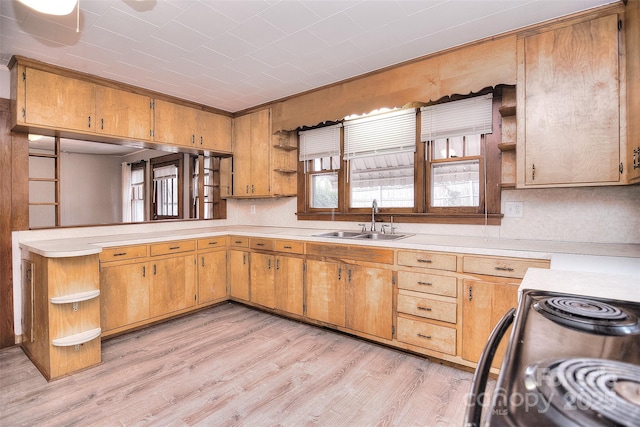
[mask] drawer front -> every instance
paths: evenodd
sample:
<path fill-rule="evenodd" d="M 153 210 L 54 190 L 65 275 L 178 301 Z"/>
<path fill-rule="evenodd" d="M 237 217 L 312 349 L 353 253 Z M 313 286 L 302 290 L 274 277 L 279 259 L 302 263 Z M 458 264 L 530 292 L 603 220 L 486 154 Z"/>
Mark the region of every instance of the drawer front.
<path fill-rule="evenodd" d="M 226 236 L 217 236 L 219 237 L 214 237 L 203 239 L 198 239 L 197 246 L 198 250 L 210 249 L 211 248 L 225 247 L 227 243 L 227 239 Z"/>
<path fill-rule="evenodd" d="M 406 266 L 419 267 L 443 270 L 452 271 L 456 271 L 457 261 L 456 255 L 426 252 L 417 252 L 398 250 L 398 264 Z"/>
<path fill-rule="evenodd" d="M 549 261 L 543 260 L 535 260 L 511 258 L 472 256 L 463 256 L 463 272 L 468 273 L 515 278 L 523 278 L 528 268 L 549 268 Z"/>
<path fill-rule="evenodd" d="M 302 254 L 304 253 L 304 243 L 301 241 L 293 241 L 275 240 L 275 250 L 279 252 Z"/>
<path fill-rule="evenodd" d="M 444 276 L 420 273 L 402 271 L 398 271 L 398 287 L 401 289 L 453 297 L 457 297 L 457 281 L 455 277 Z"/>
<path fill-rule="evenodd" d="M 441 321 L 455 324 L 457 317 L 457 304 L 425 298 L 421 298 L 408 295 L 398 294 L 397 309 L 400 312 L 417 316 Z"/>
<path fill-rule="evenodd" d="M 183 241 L 174 241 L 154 244 L 150 245 L 150 250 L 151 256 L 167 255 L 168 254 L 186 252 L 195 250 L 196 246 L 195 240 L 187 240 Z"/>
<path fill-rule="evenodd" d="M 230 246 L 237 247 L 248 248 L 249 246 L 249 239 L 248 237 L 238 236 L 232 236 L 229 238 L 229 242 Z"/>
<path fill-rule="evenodd" d="M 419 321 L 412 320 L 401 317 L 397 317 L 397 338 L 399 341 L 436 351 L 452 355 L 456 355 L 456 332 L 455 328 L 450 328 Z"/>
<path fill-rule="evenodd" d="M 116 261 L 124 260 L 129 259 L 142 258 L 147 256 L 147 245 L 134 245 L 130 246 L 107 248 L 103 249 L 99 256 L 99 260 L 103 262 Z"/>
<path fill-rule="evenodd" d="M 271 251 L 273 251 L 274 247 L 274 241 L 270 239 L 254 238 L 250 238 L 249 240 L 249 244 L 251 249 Z"/>

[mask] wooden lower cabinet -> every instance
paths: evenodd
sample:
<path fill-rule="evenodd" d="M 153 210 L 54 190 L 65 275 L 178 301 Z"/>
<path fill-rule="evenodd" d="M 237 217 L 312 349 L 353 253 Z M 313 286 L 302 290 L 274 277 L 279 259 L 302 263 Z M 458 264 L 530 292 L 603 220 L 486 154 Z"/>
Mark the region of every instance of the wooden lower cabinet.
<path fill-rule="evenodd" d="M 149 262 L 138 262 L 118 265 L 105 265 L 100 268 L 101 298 L 101 326 L 104 333 L 127 325 L 147 320 L 150 316 Z"/>
<path fill-rule="evenodd" d="M 277 255 L 275 258 L 275 308 L 283 311 L 301 316 L 304 314 L 304 284 L 303 280 L 304 272 L 304 261 L 302 258 Z"/>
<path fill-rule="evenodd" d="M 185 255 L 150 261 L 151 276 L 150 291 L 150 311 L 151 317 L 155 317 L 191 307 L 195 305 L 197 301 L 196 286 L 196 262 L 195 255 Z"/>
<path fill-rule="evenodd" d="M 489 281 L 464 279 L 462 304 L 463 308 L 462 341 L 462 356 L 465 360 L 476 363 L 483 351 L 490 335 L 495 326 L 509 309 L 517 307 L 518 280 L 513 283 L 498 283 Z M 507 340 L 503 340 L 494 357 L 491 367 L 500 368 L 507 345 Z M 506 336 L 511 332 L 508 330 Z"/>
<path fill-rule="evenodd" d="M 227 253 L 225 249 L 216 251 L 197 254 L 198 264 L 198 304 L 203 304 L 217 300 L 224 299 L 227 295 Z"/>
<path fill-rule="evenodd" d="M 452 355 L 456 355 L 456 331 L 455 327 L 448 327 L 409 318 L 402 316 L 398 316 L 397 321 L 397 340 L 430 350 Z"/>
<path fill-rule="evenodd" d="M 351 265 L 345 266 L 347 281 L 345 291 L 345 326 L 350 329 L 386 339 L 392 339 L 393 317 L 393 275 L 391 270 Z"/>
<path fill-rule="evenodd" d="M 273 309 L 275 306 L 275 259 L 273 255 L 253 252 L 251 255 L 250 274 L 251 294 L 251 301 L 262 306 Z"/>
<path fill-rule="evenodd" d="M 306 288 L 306 316 L 311 319 L 342 327 L 345 327 L 345 282 L 344 278 L 343 265 L 337 262 L 314 260 L 308 259 L 305 278 Z"/>
<path fill-rule="evenodd" d="M 231 250 L 229 250 L 228 271 L 228 277 L 229 293 L 232 298 L 245 301 L 250 301 L 249 274 L 249 251 L 235 250 Z"/>

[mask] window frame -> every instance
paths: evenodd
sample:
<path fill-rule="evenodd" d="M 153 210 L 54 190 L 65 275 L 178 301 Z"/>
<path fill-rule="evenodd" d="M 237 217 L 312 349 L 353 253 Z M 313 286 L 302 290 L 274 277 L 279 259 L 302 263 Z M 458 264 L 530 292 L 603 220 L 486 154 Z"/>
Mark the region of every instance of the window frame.
<path fill-rule="evenodd" d="M 184 198 L 183 194 L 184 188 L 183 157 L 183 153 L 177 153 L 150 159 L 150 177 L 151 193 L 149 199 L 149 209 L 150 220 L 154 221 L 158 220 L 175 219 L 182 219 L 184 210 L 183 209 Z M 155 196 L 154 179 L 154 168 L 159 167 L 170 166 L 173 165 L 177 166 L 178 174 L 177 179 L 178 183 L 177 187 L 178 193 L 177 200 L 178 210 L 177 215 L 158 215 L 156 212 L 156 204 L 154 200 Z"/>

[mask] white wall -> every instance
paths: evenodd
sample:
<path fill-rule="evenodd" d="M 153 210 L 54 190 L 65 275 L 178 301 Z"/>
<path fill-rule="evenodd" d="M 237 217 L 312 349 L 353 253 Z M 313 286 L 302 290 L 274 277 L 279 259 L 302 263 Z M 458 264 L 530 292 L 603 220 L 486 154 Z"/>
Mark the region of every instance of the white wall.
<path fill-rule="evenodd" d="M 523 218 L 503 218 L 501 226 L 435 224 L 416 224 L 402 223 L 396 224 L 399 232 L 422 233 L 444 235 L 449 235 L 554 241 L 603 243 L 629 243 L 640 244 L 640 185 L 623 186 L 512 190 L 502 190 L 502 213 L 505 202 L 518 201 L 523 203 Z M 238 200 L 236 204 L 238 223 L 244 225 L 263 225 L 287 227 L 316 228 L 342 228 L 353 229 L 357 228 L 357 222 L 340 222 L 298 221 L 296 217 L 296 198 L 253 200 Z M 251 214 L 251 205 L 255 205 L 255 214 Z"/>

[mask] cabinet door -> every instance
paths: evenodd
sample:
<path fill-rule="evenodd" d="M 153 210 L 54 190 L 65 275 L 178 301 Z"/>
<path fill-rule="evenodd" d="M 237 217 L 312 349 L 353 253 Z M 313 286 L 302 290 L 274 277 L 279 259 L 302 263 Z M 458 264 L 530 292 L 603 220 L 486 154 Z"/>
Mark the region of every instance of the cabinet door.
<path fill-rule="evenodd" d="M 222 250 L 206 253 L 202 253 L 198 255 L 198 302 L 201 304 L 220 299 L 225 298 L 227 294 L 227 262 L 226 251 Z"/>
<path fill-rule="evenodd" d="M 249 301 L 250 297 L 249 288 L 249 253 L 245 251 L 234 250 L 230 250 L 229 254 L 228 281 L 230 289 L 230 296 L 242 300 Z"/>
<path fill-rule="evenodd" d="M 306 296 L 306 317 L 339 326 L 345 326 L 345 287 L 343 277 L 344 273 L 342 264 L 331 262 L 312 260 L 307 260 L 307 269 L 305 279 L 307 289 Z"/>
<path fill-rule="evenodd" d="M 270 195 L 271 172 L 270 171 L 270 155 L 271 141 L 270 110 L 266 109 L 251 114 L 251 196 L 266 196 Z"/>
<path fill-rule="evenodd" d="M 197 141 L 199 148 L 216 152 L 231 152 L 231 118 L 226 116 L 203 111 L 198 111 L 198 124 L 199 140 Z"/>
<path fill-rule="evenodd" d="M 151 140 L 152 121 L 151 98 L 118 89 L 100 86 L 96 86 L 96 131 L 105 134 L 123 137 L 147 140 Z"/>
<path fill-rule="evenodd" d="M 393 296 L 392 275 L 391 270 L 354 266 L 345 266 L 347 271 L 346 298 L 346 327 L 358 331 L 387 339 L 392 339 Z"/>
<path fill-rule="evenodd" d="M 474 280 L 464 280 L 463 304 L 462 357 L 466 360 L 477 362 L 484 349 L 492 330 L 502 317 L 509 309 L 517 307 L 517 296 L 518 284 L 496 283 Z M 494 357 L 492 367 L 499 368 L 502 362 L 507 345 L 507 339 L 503 339 Z M 508 337 L 510 333 L 510 328 L 504 336 Z"/>
<path fill-rule="evenodd" d="M 524 89 L 525 138 L 524 185 L 576 184 L 618 182 L 620 157 L 620 109 L 618 25 L 618 15 L 611 15 L 530 36 L 524 39 L 524 78 L 517 85 Z"/>
<path fill-rule="evenodd" d="M 148 319 L 150 315 L 149 294 L 149 263 L 135 263 L 122 265 L 101 267 L 100 272 L 101 325 L 103 332 Z"/>
<path fill-rule="evenodd" d="M 196 305 L 196 274 L 195 255 L 189 255 L 151 261 L 151 267 L 152 273 L 150 297 L 151 311 L 151 316 L 154 317 L 190 307 Z"/>
<path fill-rule="evenodd" d="M 95 131 L 96 120 L 95 115 L 95 84 L 27 67 L 25 71 L 25 114 L 24 119 L 26 123 L 66 129 L 86 131 Z"/>
<path fill-rule="evenodd" d="M 165 143 L 191 147 L 195 147 L 197 122 L 196 124 L 196 110 L 191 108 L 169 102 L 156 99 L 154 102 L 154 114 L 155 118 L 154 139 L 155 142 Z"/>
<path fill-rule="evenodd" d="M 303 267 L 304 261 L 302 258 L 298 258 L 283 256 L 276 256 L 275 259 L 275 308 L 291 313 L 303 316 Z"/>
<path fill-rule="evenodd" d="M 233 133 L 234 137 L 233 146 L 233 194 L 236 196 L 249 196 L 251 193 L 251 115 L 244 115 L 234 119 L 234 126 Z"/>
<path fill-rule="evenodd" d="M 274 283 L 275 275 L 275 263 L 274 256 L 260 253 L 251 253 L 250 275 L 251 295 L 251 301 L 266 307 L 271 308 L 275 308 L 275 287 Z"/>

